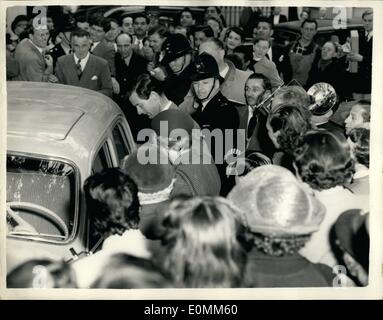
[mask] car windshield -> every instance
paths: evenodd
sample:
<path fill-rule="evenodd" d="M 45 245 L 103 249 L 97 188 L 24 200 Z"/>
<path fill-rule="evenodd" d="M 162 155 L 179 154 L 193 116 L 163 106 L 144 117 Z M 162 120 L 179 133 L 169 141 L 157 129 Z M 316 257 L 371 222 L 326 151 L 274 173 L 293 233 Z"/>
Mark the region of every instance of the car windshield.
<path fill-rule="evenodd" d="M 48 241 L 64 241 L 69 239 L 74 230 L 76 216 L 76 201 L 78 201 L 76 195 L 76 177 L 74 168 L 70 165 L 60 161 L 34 158 L 25 156 L 15 155 L 8 155 L 7 158 L 7 225 L 8 235 L 12 236 L 34 238 L 35 240 Z"/>

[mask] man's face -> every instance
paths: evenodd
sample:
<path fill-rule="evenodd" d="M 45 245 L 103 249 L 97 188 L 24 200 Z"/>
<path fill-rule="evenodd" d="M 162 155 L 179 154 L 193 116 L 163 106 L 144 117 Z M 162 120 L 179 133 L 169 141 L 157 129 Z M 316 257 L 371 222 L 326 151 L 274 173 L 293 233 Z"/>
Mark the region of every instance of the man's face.
<path fill-rule="evenodd" d="M 281 10 L 281 7 L 274 7 L 274 14 L 276 15 L 280 14 Z"/>
<path fill-rule="evenodd" d="M 122 32 L 125 33 L 132 35 L 134 34 L 133 22 L 133 18 L 131 17 L 127 17 L 123 19 L 122 24 Z"/>
<path fill-rule="evenodd" d="M 90 26 L 88 22 L 76 22 L 77 27 L 80 29 L 84 30 L 88 32 L 90 32 Z"/>
<path fill-rule="evenodd" d="M 317 32 L 315 23 L 305 23 L 301 29 L 302 38 L 307 41 L 310 42 L 312 41 L 316 33 Z"/>
<path fill-rule="evenodd" d="M 118 51 L 123 59 L 131 55 L 132 51 L 132 48 L 131 37 L 127 35 L 123 34 L 124 35 L 120 35 L 116 40 L 117 46 Z"/>
<path fill-rule="evenodd" d="M 54 28 L 54 23 L 52 18 L 51 17 L 47 17 L 46 23 L 47 25 L 48 30 L 53 30 Z"/>
<path fill-rule="evenodd" d="M 268 40 L 261 40 L 254 44 L 253 48 L 254 52 L 254 56 L 258 59 L 262 59 L 266 55 L 268 51 L 270 46 Z"/>
<path fill-rule="evenodd" d="M 373 16 L 372 14 L 369 14 L 365 15 L 363 19 L 363 23 L 364 27 L 367 32 L 371 32 L 373 29 Z"/>
<path fill-rule="evenodd" d="M 356 106 L 353 106 L 348 117 L 345 120 L 345 129 L 347 134 L 354 128 L 355 128 L 362 125 L 364 123 L 364 119 L 362 113 L 363 113 L 363 109 L 358 105 L 354 105 Z"/>
<path fill-rule="evenodd" d="M 215 59 L 218 65 L 219 66 L 223 61 L 225 52 L 223 51 L 225 50 L 220 50 L 214 43 L 209 41 L 210 42 L 204 42 L 200 44 L 199 49 L 199 54 L 202 54 L 200 53 L 205 52 L 213 56 Z"/>
<path fill-rule="evenodd" d="M 329 60 L 335 57 L 336 55 L 335 45 L 334 44 L 330 42 L 326 42 L 323 46 L 321 50 L 321 56 L 323 60 Z"/>
<path fill-rule="evenodd" d="M 162 45 L 165 39 L 166 38 L 161 38 L 158 33 L 155 33 L 149 36 L 149 42 L 150 46 L 156 54 L 157 53 L 161 52 Z"/>
<path fill-rule="evenodd" d="M 77 58 L 82 59 L 86 57 L 89 51 L 91 45 L 91 41 L 89 38 L 85 37 L 80 37 L 74 36 L 72 39 L 72 48 Z"/>
<path fill-rule="evenodd" d="M 170 62 L 169 61 L 169 66 L 173 73 L 177 75 L 179 75 L 186 67 L 190 62 L 190 55 L 188 54 L 177 58 Z"/>
<path fill-rule="evenodd" d="M 265 91 L 264 86 L 263 79 L 250 79 L 246 82 L 245 87 L 245 97 L 248 105 L 253 107 L 260 103 L 262 99 L 263 95 Z"/>
<path fill-rule="evenodd" d="M 105 36 L 105 32 L 103 28 L 100 26 L 92 25 L 90 29 L 91 40 L 94 42 L 98 42 L 103 40 Z"/>
<path fill-rule="evenodd" d="M 120 27 L 116 22 L 112 21 L 110 22 L 111 26 L 111 29 L 105 34 L 105 38 L 109 41 L 114 42 L 116 38 L 120 32 Z"/>
<path fill-rule="evenodd" d="M 189 27 L 193 25 L 194 25 L 195 21 L 193 18 L 192 14 L 189 12 L 186 11 L 181 13 L 180 21 L 180 25 L 184 27 Z"/>
<path fill-rule="evenodd" d="M 256 38 L 269 40 L 273 33 L 273 29 L 271 27 L 269 23 L 261 21 L 261 22 L 258 23 L 256 30 Z"/>
<path fill-rule="evenodd" d="M 135 35 L 139 37 L 143 37 L 146 36 L 148 25 L 145 18 L 143 17 L 137 17 L 134 21 L 133 28 L 134 26 L 134 31 Z"/>
<path fill-rule="evenodd" d="M 210 19 L 207 21 L 207 25 L 209 25 L 212 29 L 214 33 L 214 37 L 218 38 L 219 37 L 219 33 L 221 32 L 220 26 L 218 22 L 212 19 Z"/>
<path fill-rule="evenodd" d="M 215 78 L 208 78 L 206 79 L 205 79 L 197 81 L 193 81 L 192 86 L 193 84 L 194 91 L 198 99 L 201 100 L 207 99 L 213 88 L 215 84 Z"/>
<path fill-rule="evenodd" d="M 194 40 L 195 48 L 199 48 L 200 44 L 207 39 L 207 38 L 204 32 L 200 31 L 196 31 L 198 32 L 195 32 L 194 36 Z"/>
<path fill-rule="evenodd" d="M 160 104 L 157 95 L 152 92 L 150 95 L 149 99 L 143 99 L 139 97 L 135 91 L 132 91 L 134 92 L 130 95 L 129 99 L 132 105 L 136 107 L 137 109 L 138 114 L 143 114 L 147 115 L 150 119 L 153 119 L 160 111 Z"/>
<path fill-rule="evenodd" d="M 31 34 L 31 39 L 34 44 L 40 48 L 44 49 L 45 47 L 46 49 L 48 39 L 50 34 L 49 33 L 48 29 L 34 29 L 34 32 L 32 36 Z"/>

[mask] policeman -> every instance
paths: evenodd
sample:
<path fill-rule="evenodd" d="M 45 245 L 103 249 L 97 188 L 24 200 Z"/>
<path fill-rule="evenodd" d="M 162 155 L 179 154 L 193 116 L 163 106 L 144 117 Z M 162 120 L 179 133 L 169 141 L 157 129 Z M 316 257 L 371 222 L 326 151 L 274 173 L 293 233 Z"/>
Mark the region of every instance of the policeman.
<path fill-rule="evenodd" d="M 193 71 L 193 55 L 194 51 L 191 47 L 189 42 L 186 37 L 180 34 L 172 34 L 163 42 L 162 49 L 164 56 L 161 62 L 163 67 L 161 71 L 159 68 L 152 70 L 151 75 L 159 80 L 164 80 L 164 91 L 168 99 L 170 100 L 178 106 L 183 102 L 191 87 L 191 82 L 190 77 Z M 166 72 L 163 72 L 165 68 Z"/>
<path fill-rule="evenodd" d="M 221 195 L 225 195 L 229 191 L 233 184 L 233 177 L 228 177 L 226 170 L 228 156 L 239 146 L 237 139 L 237 130 L 239 126 L 239 117 L 235 105 L 220 93 L 220 78 L 218 66 L 213 56 L 203 52 L 195 59 L 195 70 L 191 77 L 194 94 L 199 106 L 196 111 L 192 116 L 200 126 L 202 130 L 207 129 L 207 133 L 203 132 L 212 154 L 220 174 L 222 184 Z M 210 133 L 210 137 L 205 136 Z"/>

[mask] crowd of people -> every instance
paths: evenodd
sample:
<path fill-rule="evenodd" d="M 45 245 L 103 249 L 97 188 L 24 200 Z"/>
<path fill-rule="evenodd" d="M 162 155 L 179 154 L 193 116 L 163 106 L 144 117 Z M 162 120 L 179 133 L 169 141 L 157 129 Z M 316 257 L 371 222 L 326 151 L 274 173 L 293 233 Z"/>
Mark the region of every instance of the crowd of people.
<path fill-rule="evenodd" d="M 91 243 L 99 245 L 95 252 L 81 259 L 69 262 L 35 259 L 19 264 L 7 276 L 7 287 L 32 287 L 34 266 L 43 265 L 50 270 L 50 287 L 116 288 L 321 287 L 367 285 L 369 265 L 369 155 L 373 11 L 366 10 L 362 16 L 365 32 L 359 36 L 359 53 L 349 53 L 333 37 L 320 46 L 314 42 L 319 24 L 308 15 L 301 17 L 301 37 L 283 47 L 273 42 L 273 25 L 287 20 L 276 6 L 271 17 L 258 16 L 253 22 L 252 45 L 245 45 L 246 30 L 238 26 L 227 26 L 218 7 L 207 7 L 204 24 L 197 25 L 192 8 L 184 8 L 179 14 L 179 25 L 164 23 L 153 25 L 145 13 L 121 16 L 119 20 L 106 18 L 96 13 L 89 20 L 64 16 L 59 20 L 36 26 L 31 17 L 18 16 L 10 26 L 17 39 L 7 36 L 7 80 L 51 82 L 91 89 L 111 97 L 124 111 L 138 146 L 137 150 L 125 157 L 119 167 L 96 173 L 87 179 L 84 186 L 88 215 L 94 230 Z M 336 102 L 321 104 L 307 92 L 313 84 L 326 82 L 336 90 Z M 352 107 L 343 124 L 334 122 L 332 116 L 341 110 L 344 102 Z M 147 142 L 139 139 L 142 129 L 150 129 L 152 133 Z M 333 270 L 341 264 L 347 272 L 339 275 Z M 349 64 L 358 63 L 357 73 L 350 73 Z"/>

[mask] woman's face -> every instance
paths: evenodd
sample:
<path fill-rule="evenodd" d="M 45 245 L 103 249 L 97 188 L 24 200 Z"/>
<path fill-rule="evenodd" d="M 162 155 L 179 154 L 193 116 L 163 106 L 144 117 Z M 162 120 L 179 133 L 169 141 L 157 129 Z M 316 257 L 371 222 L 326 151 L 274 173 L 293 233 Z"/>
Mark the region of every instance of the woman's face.
<path fill-rule="evenodd" d="M 230 31 L 230 32 L 226 40 L 226 42 L 228 49 L 232 50 L 241 44 L 242 41 L 241 36 L 233 31 Z"/>
<path fill-rule="evenodd" d="M 364 123 L 364 119 L 362 113 L 363 113 L 363 109 L 358 105 L 354 105 L 356 106 L 353 106 L 349 115 L 345 120 L 345 126 L 346 134 L 350 134 L 348 133 L 354 128 L 360 126 Z"/>

